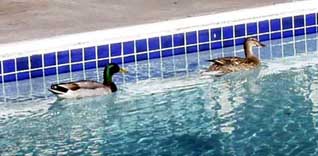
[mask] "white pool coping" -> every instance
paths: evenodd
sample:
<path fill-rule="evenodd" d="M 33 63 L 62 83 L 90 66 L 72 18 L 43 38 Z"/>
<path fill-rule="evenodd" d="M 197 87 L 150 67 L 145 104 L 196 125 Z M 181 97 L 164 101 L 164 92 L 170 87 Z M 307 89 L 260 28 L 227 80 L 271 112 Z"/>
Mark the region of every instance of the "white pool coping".
<path fill-rule="evenodd" d="M 318 0 L 308 0 L 306 1 L 301 1 L 279 4 L 268 6 L 249 9 L 244 9 L 210 15 L 194 17 L 177 20 L 131 26 L 112 29 L 95 31 L 55 37 L 44 39 L 10 43 L 8 44 L 0 44 L 0 60 L 10 59 L 24 56 L 28 56 L 70 49 L 87 47 L 99 45 L 147 38 L 152 37 L 191 31 L 238 24 L 260 21 L 265 19 L 278 18 L 286 16 L 294 16 L 294 15 L 318 12 Z"/>

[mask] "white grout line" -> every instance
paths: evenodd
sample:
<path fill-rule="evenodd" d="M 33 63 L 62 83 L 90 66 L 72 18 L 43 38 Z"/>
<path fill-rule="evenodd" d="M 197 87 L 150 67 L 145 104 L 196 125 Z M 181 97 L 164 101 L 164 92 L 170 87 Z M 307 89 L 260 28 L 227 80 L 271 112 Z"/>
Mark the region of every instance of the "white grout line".
<path fill-rule="evenodd" d="M 135 71 L 136 75 L 135 73 L 136 81 L 137 83 L 139 81 L 138 76 L 138 70 L 137 55 L 137 44 L 136 46 L 137 41 L 135 39 L 134 41 L 134 50 L 133 54 L 135 61 L 134 60 L 135 66 Z"/>
<path fill-rule="evenodd" d="M 125 59 L 124 56 L 124 42 L 122 42 L 121 45 L 121 62 L 122 60 L 121 67 L 124 68 L 125 68 L 124 59 Z M 123 83 L 127 83 L 126 82 L 125 76 L 126 78 L 125 74 L 122 74 L 123 79 Z"/>
<path fill-rule="evenodd" d="M 148 57 L 147 61 L 148 71 L 147 69 L 148 74 L 148 78 L 151 78 L 151 63 L 150 58 L 149 45 L 149 41 L 150 40 L 146 39 L 146 43 L 147 47 L 146 52 L 147 50 L 147 59 Z"/>
<path fill-rule="evenodd" d="M 163 78 L 163 62 L 162 55 L 163 57 L 162 52 L 163 54 L 162 48 L 162 44 L 161 40 L 162 36 L 160 36 L 159 39 L 159 48 L 160 54 L 159 52 L 160 56 L 160 70 L 162 80 Z"/>
<path fill-rule="evenodd" d="M 208 59 L 212 59 L 213 58 L 212 51 L 212 47 L 210 41 L 209 44 L 209 56 L 210 58 Z M 211 36 L 212 38 L 211 33 L 211 29 L 208 29 L 208 34 L 209 32 L 208 36 L 208 40 L 211 41 Z"/>
<path fill-rule="evenodd" d="M 284 40 L 283 36 L 283 31 L 281 31 L 280 35 L 281 33 L 281 50 L 282 48 L 281 53 L 282 58 L 286 57 L 285 56 L 284 53 L 284 51 L 283 38 Z M 283 27 L 283 23 L 281 19 L 280 21 L 280 27 L 282 30 Z"/>
<path fill-rule="evenodd" d="M 58 66 L 59 68 L 58 63 L 58 53 L 56 52 L 54 52 L 55 56 L 56 61 L 55 59 L 56 66 L 55 64 L 56 71 L 56 75 L 55 73 L 57 82 L 58 84 L 60 82 L 59 78 L 58 74 L 59 76 L 59 71 Z"/>
<path fill-rule="evenodd" d="M 4 78 L 4 74 L 3 76 L 4 70 L 4 63 L 5 62 L 1 61 L 1 66 L 2 78 L 1 76 L 2 82 L 2 89 L 4 100 L 5 103 L 6 101 L 6 96 L 5 85 L 4 81 L 5 83 Z"/>
<path fill-rule="evenodd" d="M 307 22 L 306 15 L 303 15 L 304 19 L 304 30 L 305 40 L 307 40 L 307 31 L 306 33 L 307 26 Z M 306 41 L 305 43 L 305 51 L 306 55 L 308 51 L 308 46 Z"/>
<path fill-rule="evenodd" d="M 97 46 L 93 46 L 95 47 L 95 57 L 94 61 L 96 66 L 96 72 L 97 80 L 99 83 L 100 80 L 99 75 L 99 71 L 98 68 L 99 70 L 98 62 L 98 58 L 97 60 L 98 56 L 98 47 Z M 83 74 L 86 76 L 86 73 Z"/>
<path fill-rule="evenodd" d="M 175 46 L 174 39 L 174 35 L 172 35 L 171 39 L 172 37 L 172 59 L 174 74 L 175 77 L 176 75 L 176 69 L 175 56 L 175 50 L 174 46 L 175 48 L 174 44 Z"/>
<path fill-rule="evenodd" d="M 296 44 L 295 40 L 296 42 L 295 37 L 295 31 L 294 27 L 295 27 L 294 17 L 292 17 L 292 32 L 293 36 L 292 34 L 293 41 L 293 45 L 294 55 L 295 57 L 297 53 L 296 48 Z"/>

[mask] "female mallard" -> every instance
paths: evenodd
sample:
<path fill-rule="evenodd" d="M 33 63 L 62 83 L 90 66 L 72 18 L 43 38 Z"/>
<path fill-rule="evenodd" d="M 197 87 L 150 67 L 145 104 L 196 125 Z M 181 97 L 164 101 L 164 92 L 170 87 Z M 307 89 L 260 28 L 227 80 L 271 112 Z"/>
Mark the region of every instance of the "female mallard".
<path fill-rule="evenodd" d="M 115 84 L 112 80 L 113 73 L 114 74 L 118 72 L 122 73 L 126 73 L 128 71 L 120 67 L 116 64 L 114 63 L 110 63 L 112 64 L 107 65 L 104 70 L 104 81 L 105 82 L 101 83 L 95 81 L 87 80 L 83 80 L 75 82 L 64 83 L 56 84 L 52 84 L 50 89 L 48 90 L 50 91 L 58 97 L 61 98 L 78 98 L 95 96 L 106 95 L 107 95 L 118 90 Z"/>
<path fill-rule="evenodd" d="M 252 51 L 253 47 L 257 46 L 258 47 L 264 47 L 266 46 L 257 40 L 258 39 L 252 38 L 247 38 L 244 43 L 245 58 L 235 57 L 229 57 L 219 58 L 211 60 L 207 60 L 210 62 L 214 62 L 208 69 L 207 71 L 209 72 L 211 71 L 219 73 L 221 75 L 232 72 L 234 72 L 242 70 L 246 70 L 250 69 L 255 68 L 260 65 L 260 60 L 254 55 Z"/>

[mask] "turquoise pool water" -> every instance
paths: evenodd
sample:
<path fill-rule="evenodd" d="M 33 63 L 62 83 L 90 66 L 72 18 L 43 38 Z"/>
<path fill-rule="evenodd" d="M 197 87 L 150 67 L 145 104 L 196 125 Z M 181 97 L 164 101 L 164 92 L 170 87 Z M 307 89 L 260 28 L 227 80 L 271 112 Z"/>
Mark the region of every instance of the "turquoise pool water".
<path fill-rule="evenodd" d="M 160 59 L 150 62 L 146 61 L 136 64 L 128 64 L 124 66 L 131 72 L 126 76 L 118 75 L 114 78 L 119 84 L 120 90 L 111 96 L 81 99 L 82 100 L 58 100 L 46 90 L 48 85 L 57 81 L 65 81 L 81 79 L 100 79 L 102 69 L 67 74 L 4 84 L 2 86 L 0 109 L 0 155 L 127 155 L 254 155 L 317 155 L 318 149 L 318 71 L 317 34 L 296 39 L 288 39 L 265 42 L 269 47 L 260 50 L 254 49 L 265 61 L 260 69 L 239 73 L 234 73 L 221 77 L 200 76 L 200 70 L 205 68 L 208 64 L 205 60 L 222 54 L 227 55 L 235 50 L 240 56 L 242 52 L 239 47 L 230 48 L 209 52 Z"/>

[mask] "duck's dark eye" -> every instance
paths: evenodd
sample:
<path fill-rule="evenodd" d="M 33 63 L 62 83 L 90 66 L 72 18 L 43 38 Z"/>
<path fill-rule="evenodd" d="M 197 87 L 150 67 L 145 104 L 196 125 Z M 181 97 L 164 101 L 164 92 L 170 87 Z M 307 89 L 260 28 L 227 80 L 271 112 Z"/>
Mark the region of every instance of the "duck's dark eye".
<path fill-rule="evenodd" d="M 51 89 L 57 89 L 58 88 L 57 85 L 51 85 Z"/>
<path fill-rule="evenodd" d="M 65 92 L 65 93 L 69 90 L 66 88 L 62 87 L 58 85 L 51 85 L 51 89 L 53 90 L 62 91 L 60 92 Z"/>

